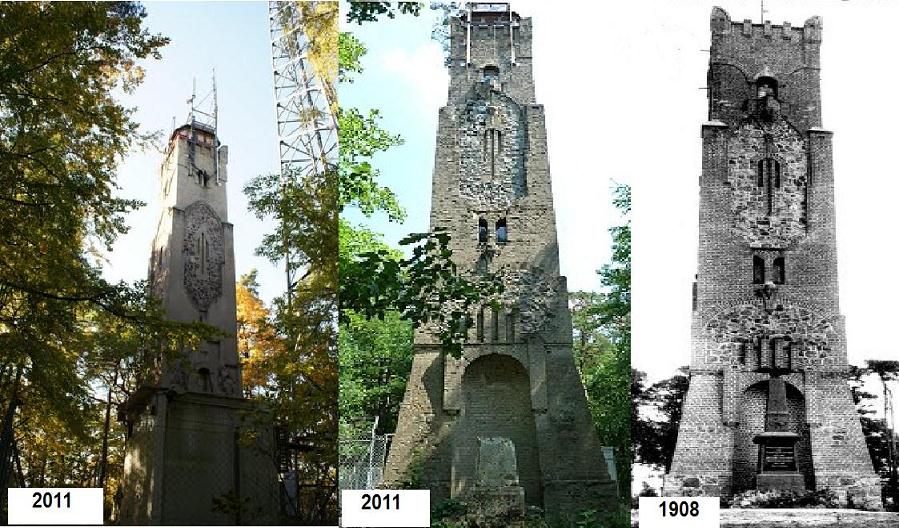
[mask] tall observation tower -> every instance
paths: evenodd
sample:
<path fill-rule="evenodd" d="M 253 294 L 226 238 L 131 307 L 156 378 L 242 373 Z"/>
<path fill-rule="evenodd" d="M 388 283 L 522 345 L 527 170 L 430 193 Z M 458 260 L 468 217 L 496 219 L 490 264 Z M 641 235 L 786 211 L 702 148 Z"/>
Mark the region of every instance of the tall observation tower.
<path fill-rule="evenodd" d="M 253 520 L 257 523 L 270 522 L 277 517 L 279 492 L 272 452 L 272 433 L 263 429 L 254 445 L 241 441 L 241 432 L 249 425 L 243 421 L 259 409 L 243 398 L 236 340 L 236 296 L 232 223 L 228 222 L 226 193 L 228 152 L 218 139 L 216 90 L 212 90 L 213 110 L 201 111 L 195 97 L 191 99 L 191 111 L 187 122 L 172 131 L 160 168 L 159 188 L 162 207 L 149 261 L 149 284 L 169 319 L 185 322 L 202 321 L 224 332 L 222 337 L 201 343 L 198 347 L 176 351 L 175 357 L 156 357 L 157 371 L 139 387 L 122 408 L 129 432 L 126 449 L 121 520 L 125 524 L 230 524 L 242 522 L 237 512 L 216 511 L 214 502 L 232 495 L 265 512 Z"/>
<path fill-rule="evenodd" d="M 454 261 L 463 273 L 496 273 L 506 285 L 501 307 L 484 305 L 470 315 L 474 323 L 459 360 L 442 352 L 439 340 L 427 326 L 416 329 L 415 356 L 384 478 L 388 483 L 407 479 L 412 462 L 419 465 L 418 476 L 432 491 L 432 501 L 450 498 L 515 497 L 517 492 L 523 503 L 543 507 L 550 516 L 611 507 L 616 495 L 587 406 L 585 395 L 572 355 L 572 330 L 565 277 L 559 273 L 558 248 L 543 108 L 535 99 L 532 66 L 532 24 L 501 3 L 472 3 L 464 15 L 451 20 L 448 104 L 440 109 L 432 190 L 431 230 L 441 228 L 450 233 Z"/>
<path fill-rule="evenodd" d="M 703 166 L 700 181 L 699 250 L 693 314 L 690 386 L 685 399 L 673 462 L 664 485 L 665 495 L 706 495 L 727 497 L 751 489 L 834 490 L 845 504 L 878 506 L 881 487 L 873 469 L 849 388 L 844 319 L 840 313 L 839 300 L 831 133 L 821 128 L 820 63 L 822 20 L 813 16 L 800 27 L 734 21 L 719 7 L 711 14 L 711 51 L 709 69 L 709 120 L 702 127 Z"/>

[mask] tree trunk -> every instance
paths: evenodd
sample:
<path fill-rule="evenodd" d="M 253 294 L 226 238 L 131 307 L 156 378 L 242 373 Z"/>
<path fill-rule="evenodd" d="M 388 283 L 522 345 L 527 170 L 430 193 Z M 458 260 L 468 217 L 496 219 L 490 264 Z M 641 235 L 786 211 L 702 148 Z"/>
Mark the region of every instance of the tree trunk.
<path fill-rule="evenodd" d="M 109 385 L 105 410 L 105 414 L 100 463 L 98 482 L 98 487 L 104 489 L 104 495 L 108 463 L 108 444 L 111 419 L 112 396 L 113 390 L 118 380 L 119 366 L 118 361 L 114 370 L 114 376 L 112 381 Z"/>

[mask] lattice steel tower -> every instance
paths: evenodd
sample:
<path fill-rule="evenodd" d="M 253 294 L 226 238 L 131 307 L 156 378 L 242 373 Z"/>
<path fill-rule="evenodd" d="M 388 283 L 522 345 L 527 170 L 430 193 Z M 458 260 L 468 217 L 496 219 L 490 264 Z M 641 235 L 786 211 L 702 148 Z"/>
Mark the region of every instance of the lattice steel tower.
<path fill-rule="evenodd" d="M 270 1 L 269 14 L 276 114 L 279 143 L 280 172 L 283 185 L 292 180 L 298 181 L 310 175 L 316 175 L 336 166 L 338 151 L 338 139 L 336 118 L 331 110 L 331 99 L 325 89 L 326 82 L 311 64 L 309 55 L 311 42 L 305 31 L 304 13 L 316 11 L 317 2 L 307 2 L 301 10 L 294 1 Z M 295 283 L 295 271 L 292 267 L 293 255 L 285 243 L 285 254 L 288 286 L 288 300 Z"/>

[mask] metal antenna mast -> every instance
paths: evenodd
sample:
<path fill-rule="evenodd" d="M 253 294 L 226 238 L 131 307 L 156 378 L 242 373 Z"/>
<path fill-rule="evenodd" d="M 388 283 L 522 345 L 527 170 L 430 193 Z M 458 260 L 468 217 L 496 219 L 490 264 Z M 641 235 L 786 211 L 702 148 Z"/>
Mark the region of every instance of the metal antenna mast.
<path fill-rule="evenodd" d="M 336 166 L 338 153 L 337 124 L 321 79 L 309 60 L 310 42 L 305 30 L 303 10 L 294 1 L 269 1 L 269 14 L 276 117 L 279 141 L 280 172 L 282 188 L 286 188 L 288 182 L 301 180 L 308 176 L 320 174 Z M 287 280 L 287 302 L 291 303 L 296 271 L 292 269 L 292 256 L 285 237 L 284 251 Z M 316 2 L 304 3 L 305 9 L 315 11 Z"/>
<path fill-rule="evenodd" d="M 197 87 L 196 78 L 193 79 L 192 97 L 187 100 L 189 107 L 188 123 L 190 127 L 189 136 L 189 150 L 188 154 L 190 174 L 195 177 L 200 171 L 195 164 L 195 151 L 198 140 L 197 130 L 203 130 L 213 135 L 215 144 L 213 146 L 214 153 L 213 180 L 217 185 L 225 181 L 224 175 L 220 174 L 219 167 L 219 153 L 221 146 L 217 133 L 218 121 L 217 86 L 214 68 L 212 74 L 212 89 L 201 99 L 197 100 Z M 212 101 L 208 101 L 211 95 Z"/>

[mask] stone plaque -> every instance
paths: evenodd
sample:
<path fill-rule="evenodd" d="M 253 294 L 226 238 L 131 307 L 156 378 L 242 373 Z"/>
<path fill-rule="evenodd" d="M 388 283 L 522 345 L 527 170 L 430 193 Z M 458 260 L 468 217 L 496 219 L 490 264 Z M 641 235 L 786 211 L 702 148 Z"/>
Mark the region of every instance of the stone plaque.
<path fill-rule="evenodd" d="M 478 437 L 479 445 L 477 467 L 477 483 L 479 487 L 496 488 L 511 486 L 518 486 L 519 482 L 515 446 L 510 439 L 502 437 Z"/>
<path fill-rule="evenodd" d="M 792 472 L 796 471 L 795 454 L 794 446 L 780 446 L 768 445 L 760 447 L 763 451 L 762 460 L 762 471 L 767 472 L 776 472 L 780 471 L 787 472 Z"/>

